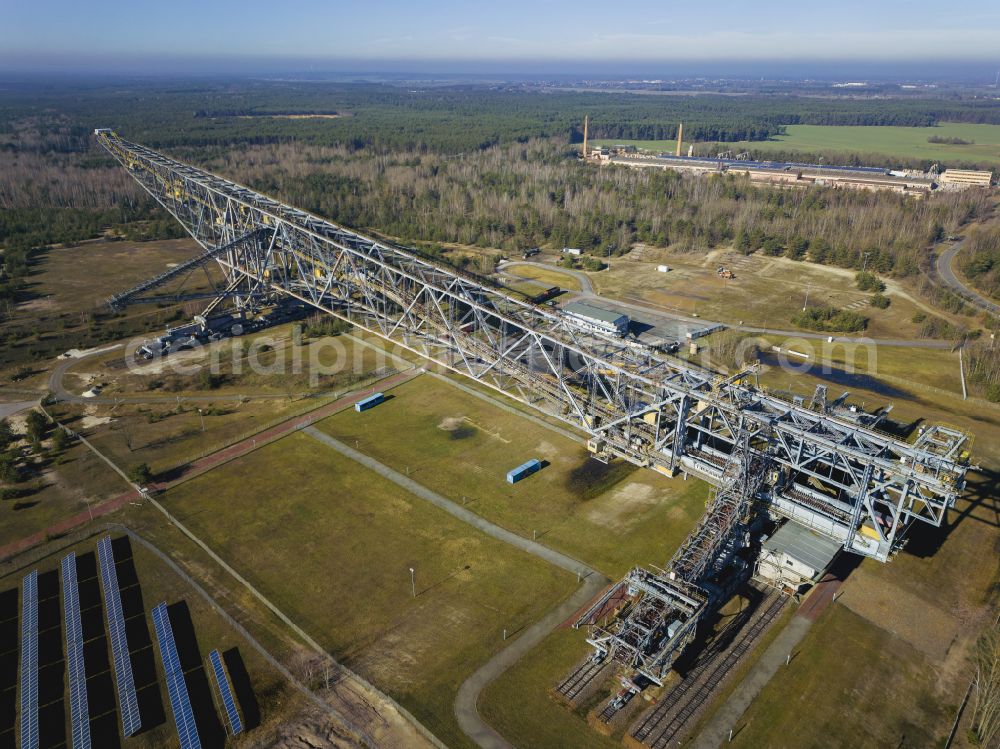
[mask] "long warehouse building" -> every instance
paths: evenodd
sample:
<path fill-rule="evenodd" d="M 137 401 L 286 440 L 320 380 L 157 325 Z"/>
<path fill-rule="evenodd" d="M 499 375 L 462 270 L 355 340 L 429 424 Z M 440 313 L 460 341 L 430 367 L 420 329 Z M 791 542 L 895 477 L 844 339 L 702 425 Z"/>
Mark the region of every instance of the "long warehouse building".
<path fill-rule="evenodd" d="M 567 304 L 561 310 L 576 322 L 590 330 L 622 336 L 627 333 L 629 325 L 629 317 L 621 313 L 605 309 L 586 302 L 578 301 Z"/>

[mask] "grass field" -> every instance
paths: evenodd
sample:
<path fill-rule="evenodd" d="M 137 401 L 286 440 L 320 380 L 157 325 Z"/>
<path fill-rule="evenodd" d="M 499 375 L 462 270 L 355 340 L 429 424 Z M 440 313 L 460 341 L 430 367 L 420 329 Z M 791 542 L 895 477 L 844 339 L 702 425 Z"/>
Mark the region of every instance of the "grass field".
<path fill-rule="evenodd" d="M 155 473 L 167 470 L 234 441 L 277 421 L 318 407 L 342 392 L 366 382 L 373 372 L 388 366 L 400 367 L 378 351 L 355 342 L 348 336 L 304 340 L 298 347 L 292 344 L 291 324 L 266 330 L 255 336 L 222 340 L 207 347 L 148 362 L 131 371 L 113 367 L 122 357 L 121 350 L 84 361 L 68 370 L 64 383 L 71 392 L 80 393 L 96 382 L 105 384 L 102 397 L 147 397 L 153 402 L 137 404 L 80 403 L 59 405 L 56 410 L 63 421 L 84 432 L 92 442 L 122 466 L 146 462 Z M 200 376 L 216 358 L 222 366 L 212 367 L 221 377 L 216 387 L 208 389 Z M 265 400 L 246 396 L 269 395 Z M 189 396 L 198 396 L 198 401 L 184 400 Z M 261 366 L 253 372 L 252 361 Z"/>
<path fill-rule="evenodd" d="M 552 633 L 535 648 L 485 689 L 480 699 L 480 713 L 484 719 L 514 745 L 522 749 L 547 749 L 551 747 L 572 747 L 582 749 L 616 749 L 622 746 L 620 739 L 601 735 L 586 723 L 586 710 L 573 711 L 549 697 L 549 690 L 578 663 L 588 650 L 584 631 L 562 628 Z"/>
<path fill-rule="evenodd" d="M 871 294 L 857 290 L 854 271 L 757 253 L 749 256 L 730 251 L 718 250 L 703 254 L 671 252 L 656 250 L 644 253 L 642 262 L 622 260 L 613 263 L 611 269 L 589 275 L 597 293 L 628 301 L 637 301 L 662 307 L 667 310 L 724 322 L 790 330 L 796 329 L 791 319 L 806 303 L 853 310 L 870 318 L 865 334 L 874 337 L 901 339 L 915 337 L 920 327 L 911 321 L 916 313 L 949 317 L 925 303 L 906 287 L 895 281 L 887 281 L 887 292 L 892 306 L 882 311 L 867 304 Z M 733 270 L 736 278 L 728 280 L 719 277 L 715 271 L 720 264 Z M 655 272 L 655 263 L 666 262 L 672 269 L 667 273 Z"/>
<path fill-rule="evenodd" d="M 330 652 L 390 694 L 451 747 L 470 745 L 456 725 L 451 706 L 460 683 L 503 645 L 503 629 L 514 635 L 570 593 L 577 583 L 573 577 L 472 529 L 305 435 L 295 434 L 184 484 L 164 495 L 166 506 Z M 417 597 L 411 597 L 410 566 L 415 569 Z"/>
<path fill-rule="evenodd" d="M 225 738 L 221 705 L 214 704 L 206 665 L 209 652 L 218 648 L 230 663 L 229 650 L 235 649 L 247 672 L 254 700 L 241 702 L 248 732 L 231 746 L 265 745 L 273 742 L 281 723 L 294 724 L 305 700 L 193 589 L 154 554 L 126 537 L 114 533 L 114 545 L 140 709 L 145 729 L 126 743 L 138 749 L 167 746 L 177 739 L 149 611 L 160 602 L 167 602 L 203 743 L 207 746 L 221 746 Z M 47 597 L 58 592 L 59 560 L 71 550 L 77 554 L 89 695 L 93 746 L 109 747 L 122 746 L 106 628 L 104 609 L 97 582 L 96 537 L 43 558 L 36 564 L 0 579 L 0 598 L 16 612 L 21 576 L 31 569 L 39 570 L 40 661 L 42 665 L 39 675 L 42 746 L 56 746 L 61 733 L 69 745 L 70 725 L 64 670 L 62 611 L 60 599 Z M 12 726 L 0 725 L 0 744 L 13 746 Z M 18 624 L 18 618 L 8 620 L 4 610 L 5 631 Z M 14 692 L 5 692 L 11 674 L 5 670 L 3 690 L 12 700 Z M 14 632 L 5 645 L 18 642 Z"/>
<path fill-rule="evenodd" d="M 62 519 L 85 511 L 89 505 L 118 495 L 127 489 L 119 476 L 110 472 L 106 464 L 79 442 L 69 446 L 60 453 L 48 455 L 42 465 L 37 465 L 22 483 L 12 486 L 20 495 L 0 501 L 0 547 L 37 532 Z"/>
<path fill-rule="evenodd" d="M 161 307 L 140 304 L 112 317 L 105 304 L 107 298 L 167 269 L 169 265 L 186 259 L 199 250 L 194 240 L 180 239 L 138 243 L 125 241 L 94 241 L 73 246 L 45 249 L 33 259 L 25 291 L 27 300 L 18 305 L 10 319 L 4 321 L 4 345 L 0 346 L 0 376 L 73 348 L 87 348 L 101 342 L 163 328 L 179 306 Z M 196 279 L 187 287 L 191 290 L 199 288 L 200 279 Z"/>
<path fill-rule="evenodd" d="M 809 630 L 790 665 L 779 670 L 739 721 L 732 745 L 741 747 L 808 748 L 852 746 L 895 746 L 940 747 L 960 698 L 960 691 L 946 691 L 932 663 L 910 646 L 839 605 L 834 605 Z"/>
<path fill-rule="evenodd" d="M 708 487 L 701 482 L 667 478 L 620 461 L 607 466 L 589 458 L 583 445 L 427 375 L 393 389 L 393 398 L 378 407 L 360 414 L 346 410 L 319 423 L 316 427 L 457 502 L 467 500 L 469 509 L 529 539 L 537 532 L 538 540 L 585 562 L 614 578 L 636 564 L 663 564 L 703 512 Z M 533 457 L 549 463 L 542 471 L 515 485 L 506 483 L 505 472 Z"/>
<path fill-rule="evenodd" d="M 825 369 L 833 396 L 841 394 L 839 388 L 850 390 L 858 384 L 887 389 L 890 394 L 897 389 L 913 390 L 913 385 L 940 388 L 958 396 L 962 394 L 958 354 L 947 349 L 935 349 L 869 344 L 829 343 L 825 340 L 763 335 L 757 338 L 766 348 L 772 345 L 806 354 L 810 357 L 809 361 L 821 375 Z M 788 361 L 797 367 L 802 363 L 792 355 L 785 355 Z M 706 345 L 711 346 L 711 339 L 706 339 Z"/>
<path fill-rule="evenodd" d="M 554 269 L 544 268 L 526 264 L 515 265 L 509 270 L 510 274 L 520 277 L 532 279 L 541 282 L 547 288 L 551 286 L 558 286 L 563 289 L 579 291 L 581 287 L 579 281 L 574 277 Z"/>
<path fill-rule="evenodd" d="M 957 123 L 943 123 L 933 127 L 788 125 L 786 134 L 767 141 L 744 141 L 721 145 L 726 148 L 741 149 L 749 148 L 760 151 L 797 151 L 805 153 L 836 152 L 844 154 L 879 154 L 898 159 L 939 161 L 949 165 L 966 164 L 989 164 L 1000 165 L 1000 125 Z M 594 145 L 610 145 L 628 142 L 649 151 L 674 153 L 677 141 L 599 140 Z M 954 145 L 927 142 L 933 136 L 973 141 L 970 145 Z"/>

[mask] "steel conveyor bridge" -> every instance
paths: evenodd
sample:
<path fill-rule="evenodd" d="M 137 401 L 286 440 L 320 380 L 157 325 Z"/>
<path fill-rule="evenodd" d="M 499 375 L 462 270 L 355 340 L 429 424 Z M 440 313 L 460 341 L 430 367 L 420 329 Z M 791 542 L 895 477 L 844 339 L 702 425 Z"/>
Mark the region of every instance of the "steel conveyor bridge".
<path fill-rule="evenodd" d="M 932 426 L 911 444 L 826 410 L 788 402 L 757 387 L 753 368 L 728 378 L 608 335 L 585 330 L 557 311 L 522 301 L 499 286 L 421 256 L 418 252 L 365 236 L 124 139 L 110 129 L 98 129 L 96 139 L 199 243 L 204 251 L 190 263 L 216 262 L 225 276 L 225 295 L 239 306 L 256 296 L 285 295 L 306 303 L 587 432 L 590 452 L 603 459 L 615 456 L 669 475 L 690 473 L 720 487 L 704 519 L 664 574 L 636 570 L 628 589 L 674 599 L 688 618 L 709 597 L 700 586 L 722 556 L 732 556 L 732 533 L 745 531 L 747 523 L 732 521 L 746 509 L 746 475 L 735 494 L 733 477 L 754 468 L 752 497 L 774 515 L 788 517 L 838 541 L 849 551 L 884 561 L 903 543 L 905 529 L 915 521 L 939 526 L 965 485 L 967 434 L 946 427 Z M 662 581 L 674 577 L 676 584 L 666 593 Z"/>
<path fill-rule="evenodd" d="M 750 370 L 727 378 L 616 338 L 583 330 L 557 311 L 527 303 L 484 280 L 421 257 L 417 252 L 372 239 L 126 140 L 106 128 L 95 131 L 98 141 L 198 242 L 227 275 L 227 294 L 276 293 L 294 297 L 584 430 L 591 436 L 590 450 L 672 474 L 681 469 L 718 484 L 739 435 L 745 433 L 751 449 L 768 452 L 773 468 L 764 485 L 772 509 L 835 538 L 851 551 L 885 561 L 900 541 L 902 532 L 913 520 L 940 525 L 962 488 L 967 467 L 958 457 L 966 434 L 936 426 L 915 443 L 908 443 L 839 417 L 780 399 L 755 386 Z"/>

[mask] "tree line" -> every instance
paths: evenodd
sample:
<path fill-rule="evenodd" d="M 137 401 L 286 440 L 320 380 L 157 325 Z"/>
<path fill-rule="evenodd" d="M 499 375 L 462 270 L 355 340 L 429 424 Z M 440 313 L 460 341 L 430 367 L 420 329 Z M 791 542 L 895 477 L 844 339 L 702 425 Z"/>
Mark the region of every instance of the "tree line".
<path fill-rule="evenodd" d="M 14 131 L 26 117 L 39 121 L 37 148 L 66 152 L 85 151 L 92 128 L 114 126 L 130 139 L 155 147 L 248 145 L 296 141 L 319 145 L 430 151 L 454 154 L 540 138 L 557 137 L 581 140 L 583 117 L 589 113 L 593 138 L 675 139 L 677 124 L 683 120 L 688 137 L 704 141 L 765 140 L 792 124 L 928 126 L 944 121 L 1000 124 L 1000 111 L 993 102 L 968 99 L 926 98 L 842 99 L 789 95 L 745 95 L 654 96 L 625 93 L 545 91 L 517 85 L 403 86 L 369 83 L 201 80 L 88 84 L 81 96 L 81 82 L 8 90 L 0 103 L 0 149 L 13 146 L 2 135 Z M 291 119 L 266 115 L 348 113 L 352 116 L 327 119 Z M 20 137 L 18 149 L 32 146 Z"/>
<path fill-rule="evenodd" d="M 458 243 L 515 252 L 532 246 L 579 247 L 600 256 L 626 252 L 636 242 L 691 251 L 733 245 L 747 253 L 762 249 L 769 254 L 901 276 L 914 275 L 925 261 L 927 244 L 991 210 L 989 199 L 977 191 L 944 193 L 919 202 L 897 194 L 829 189 L 785 190 L 754 186 L 743 176 L 694 177 L 667 171 L 614 167 L 596 168 L 578 163 L 567 144 L 550 139 L 487 149 L 456 159 L 421 151 L 385 152 L 284 144 L 246 147 L 200 158 L 194 149 L 186 154 L 209 169 L 298 206 L 354 228 L 379 232 L 406 242 Z"/>
<path fill-rule="evenodd" d="M 1000 227 L 976 227 L 967 235 L 964 251 L 959 254 L 959 266 L 963 273 L 973 281 L 975 285 L 991 296 L 1000 298 Z"/>

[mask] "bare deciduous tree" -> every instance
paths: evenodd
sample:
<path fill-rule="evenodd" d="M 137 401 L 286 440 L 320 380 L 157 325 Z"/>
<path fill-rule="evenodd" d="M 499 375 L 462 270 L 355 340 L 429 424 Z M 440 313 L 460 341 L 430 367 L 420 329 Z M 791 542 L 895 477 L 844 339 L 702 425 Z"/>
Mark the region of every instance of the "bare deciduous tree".
<path fill-rule="evenodd" d="M 995 749 L 1000 746 L 1000 625 L 994 624 L 978 641 L 976 651 L 976 671 L 974 685 L 973 733 L 979 744 L 986 749 Z"/>

